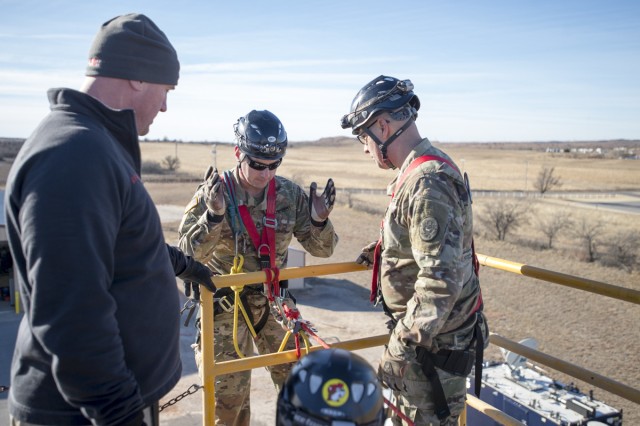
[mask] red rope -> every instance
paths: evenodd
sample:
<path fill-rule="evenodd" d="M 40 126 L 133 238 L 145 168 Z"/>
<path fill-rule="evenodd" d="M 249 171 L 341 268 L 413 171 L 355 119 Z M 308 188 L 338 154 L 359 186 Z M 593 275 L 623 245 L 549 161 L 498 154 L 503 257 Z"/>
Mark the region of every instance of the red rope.
<path fill-rule="evenodd" d="M 385 403 L 393 412 L 410 426 L 414 426 L 414 422 L 410 419 L 398 409 L 395 405 L 390 402 L 387 398 L 383 397 Z"/>
<path fill-rule="evenodd" d="M 307 324 L 303 323 L 301 325 L 305 332 L 308 334 L 321 345 L 326 349 L 330 349 L 330 345 L 328 344 L 318 336 L 312 330 Z"/>
<path fill-rule="evenodd" d="M 299 339 L 299 335 L 297 334 L 295 335 L 295 339 L 296 355 L 297 359 L 300 359 L 301 355 L 301 349 Z"/>

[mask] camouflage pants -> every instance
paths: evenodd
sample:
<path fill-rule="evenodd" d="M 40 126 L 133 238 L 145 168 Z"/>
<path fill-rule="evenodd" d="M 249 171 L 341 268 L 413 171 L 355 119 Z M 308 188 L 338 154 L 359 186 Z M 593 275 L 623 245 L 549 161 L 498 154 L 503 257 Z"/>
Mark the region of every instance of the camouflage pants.
<path fill-rule="evenodd" d="M 230 426 L 248 426 L 250 422 L 250 405 L 251 371 L 244 371 L 216 377 L 215 385 L 215 424 Z M 268 298 L 260 294 L 247 295 L 247 309 L 250 309 L 256 323 L 265 315 L 269 315 L 267 321 L 254 340 L 240 311 L 237 334 L 238 347 L 245 356 L 252 356 L 254 352 L 254 342 L 259 354 L 277 353 L 286 333 L 280 325 L 269 312 Z M 214 350 L 216 362 L 231 360 L 240 358 L 235 349 L 233 338 L 233 313 L 223 312 L 215 316 L 214 323 Z M 292 364 L 283 364 L 267 368 L 275 386 L 273 397 L 274 402 L 281 387 L 291 370 Z M 203 376 L 201 349 L 195 346 L 195 358 L 201 379 Z M 286 350 L 295 349 L 295 342 L 291 337 L 287 343 Z"/>
<path fill-rule="evenodd" d="M 403 391 L 393 391 L 397 406 L 403 414 L 413 421 L 416 426 L 426 425 L 431 426 L 457 426 L 459 417 L 465 408 L 466 394 L 466 377 L 452 374 L 436 367 L 437 372 L 450 410 L 450 416 L 443 420 L 439 420 L 435 414 L 435 405 L 433 401 L 433 390 L 420 365 L 415 358 L 411 361 L 406 363 L 406 367 L 402 368 L 402 383 L 404 387 Z M 485 349 L 488 344 L 489 329 L 483 313 L 479 311 L 473 320 L 469 320 L 461 327 L 453 331 L 438 335 L 435 339 L 440 347 L 458 350 L 470 349 L 474 343 L 476 320 L 480 326 Z M 394 412 L 390 417 L 394 426 L 403 425 L 403 421 Z"/>
<path fill-rule="evenodd" d="M 465 407 L 466 393 L 466 378 L 450 374 L 439 369 L 437 371 L 444 390 L 451 414 L 448 418 L 440 421 L 435 414 L 435 408 L 432 395 L 432 388 L 418 364 L 411 363 L 403 381 L 406 387 L 405 391 L 394 391 L 393 394 L 395 398 L 397 407 L 402 413 L 412 420 L 415 426 L 457 426 L 459 417 Z M 390 417 L 394 426 L 406 425 L 399 416 L 394 413 Z"/>

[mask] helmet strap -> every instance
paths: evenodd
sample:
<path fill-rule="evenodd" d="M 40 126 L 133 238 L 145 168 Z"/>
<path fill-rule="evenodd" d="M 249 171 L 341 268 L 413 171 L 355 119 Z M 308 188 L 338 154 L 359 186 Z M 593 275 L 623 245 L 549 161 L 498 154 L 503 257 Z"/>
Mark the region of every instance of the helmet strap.
<path fill-rule="evenodd" d="M 386 165 L 392 169 L 394 169 L 397 167 L 387 158 L 387 150 L 390 144 L 398 137 L 413 123 L 413 119 L 411 117 L 405 124 L 392 135 L 384 142 L 382 142 L 371 132 L 366 129 L 365 130 L 369 137 L 371 137 L 379 148 L 381 152 L 383 161 Z"/>

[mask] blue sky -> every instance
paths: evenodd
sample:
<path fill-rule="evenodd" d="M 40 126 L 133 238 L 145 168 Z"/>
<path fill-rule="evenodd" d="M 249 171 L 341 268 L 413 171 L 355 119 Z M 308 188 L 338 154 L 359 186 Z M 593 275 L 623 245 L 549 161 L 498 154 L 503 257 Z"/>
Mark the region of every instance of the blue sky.
<path fill-rule="evenodd" d="M 145 13 L 161 27 L 176 47 L 182 65 L 178 88 L 169 95 L 168 112 L 157 117 L 148 137 L 204 141 L 232 141 L 232 124 L 252 109 L 267 109 L 279 116 L 293 142 L 350 134 L 339 126 L 339 118 L 348 111 L 352 98 L 364 84 L 381 74 L 412 80 L 422 105 L 418 122 L 422 135 L 441 142 L 470 141 L 542 141 L 557 140 L 640 139 L 640 1 L 546 1 L 346 1 L 342 0 L 200 1 L 65 1 L 0 0 L 0 137 L 27 137 L 48 110 L 45 91 L 51 87 L 80 87 L 91 41 L 100 24 L 114 16 L 130 12 Z"/>

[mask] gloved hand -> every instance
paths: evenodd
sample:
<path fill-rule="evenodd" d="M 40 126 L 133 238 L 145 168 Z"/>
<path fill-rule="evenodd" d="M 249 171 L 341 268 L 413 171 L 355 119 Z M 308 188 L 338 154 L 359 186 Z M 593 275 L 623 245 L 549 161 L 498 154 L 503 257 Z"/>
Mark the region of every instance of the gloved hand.
<path fill-rule="evenodd" d="M 210 165 L 204 176 L 204 192 L 205 202 L 209 210 L 211 215 L 215 215 L 219 216 L 225 214 L 226 204 L 224 194 L 224 184 L 218 173 L 219 172 Z"/>
<path fill-rule="evenodd" d="M 359 264 L 363 264 L 371 268 L 374 262 L 374 254 L 376 246 L 379 241 L 375 241 L 362 248 L 362 253 L 358 257 L 355 262 Z"/>
<path fill-rule="evenodd" d="M 310 186 L 310 191 L 309 202 L 312 221 L 316 224 L 322 224 L 328 217 L 334 206 L 336 194 L 335 187 L 333 180 L 329 178 L 323 192 L 320 196 L 316 194 L 317 186 L 316 182 L 312 182 Z"/>
<path fill-rule="evenodd" d="M 191 298 L 197 301 L 200 299 L 200 286 L 198 283 L 190 281 L 185 281 L 183 282 L 184 286 L 184 292 L 186 297 Z"/>
<path fill-rule="evenodd" d="M 404 350 L 408 349 L 392 335 L 387 346 L 385 344 L 385 350 L 381 358 L 377 374 L 381 382 L 390 389 L 398 391 L 406 391 L 406 386 L 403 381 L 411 362 L 407 359 L 409 354 Z"/>
<path fill-rule="evenodd" d="M 216 288 L 211 279 L 213 272 L 203 264 L 197 261 L 190 256 L 186 256 L 186 268 L 177 276 L 184 280 L 185 296 L 190 297 L 193 290 L 193 299 L 198 300 L 200 299 L 200 293 L 199 284 L 203 285 L 210 291 L 215 294 Z"/>

